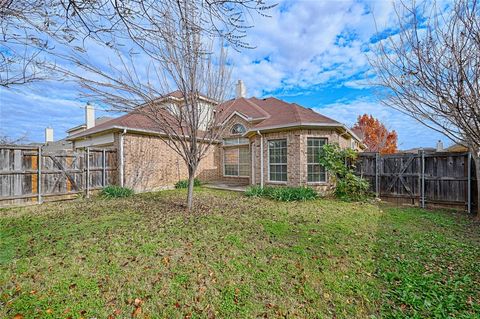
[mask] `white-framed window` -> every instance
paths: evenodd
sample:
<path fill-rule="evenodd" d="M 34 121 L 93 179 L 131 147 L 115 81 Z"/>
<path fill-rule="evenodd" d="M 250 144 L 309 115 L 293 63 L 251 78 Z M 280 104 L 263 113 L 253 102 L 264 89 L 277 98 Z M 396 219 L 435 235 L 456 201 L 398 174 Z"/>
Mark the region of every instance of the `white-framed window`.
<path fill-rule="evenodd" d="M 322 182 L 326 182 L 326 173 L 325 168 L 321 165 L 319 163 L 320 150 L 327 142 L 327 138 L 307 138 L 307 182 L 311 183 Z"/>
<path fill-rule="evenodd" d="M 286 182 L 287 180 L 287 139 L 279 139 L 277 140 L 269 140 L 268 143 L 269 159 L 269 181 Z"/>
<path fill-rule="evenodd" d="M 246 132 L 246 129 L 244 125 L 237 123 L 233 125 L 231 129 L 231 134 L 242 134 Z"/>
<path fill-rule="evenodd" d="M 227 146 L 236 145 L 248 145 L 249 143 L 249 139 L 247 138 L 235 137 L 237 138 L 224 138 L 223 141 L 223 145 Z"/>
<path fill-rule="evenodd" d="M 224 148 L 224 176 L 245 177 L 249 177 L 250 173 L 250 153 L 248 147 L 241 147 L 237 148 Z"/>

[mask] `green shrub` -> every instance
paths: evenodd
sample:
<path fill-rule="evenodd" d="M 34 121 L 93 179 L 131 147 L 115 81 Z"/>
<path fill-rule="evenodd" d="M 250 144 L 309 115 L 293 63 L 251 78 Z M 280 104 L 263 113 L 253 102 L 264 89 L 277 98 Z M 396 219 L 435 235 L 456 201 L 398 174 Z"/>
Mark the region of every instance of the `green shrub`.
<path fill-rule="evenodd" d="M 368 198 L 371 194 L 369 188 L 369 184 L 366 180 L 355 175 L 356 174 L 348 173 L 345 176 L 337 181 L 335 192 L 335 196 L 342 200 L 349 201 L 362 201 Z"/>
<path fill-rule="evenodd" d="M 371 196 L 371 192 L 369 190 L 369 183 L 364 179 L 355 175 L 354 170 L 354 163 L 358 156 L 357 152 L 351 149 L 342 149 L 336 144 L 327 144 L 322 147 L 319 156 L 319 162 L 332 176 L 336 184 L 334 193 L 337 198 L 348 201 L 362 201 Z"/>
<path fill-rule="evenodd" d="M 188 179 L 186 180 L 181 180 L 176 183 L 175 186 L 176 189 L 188 188 L 189 183 Z M 195 178 L 194 181 L 194 187 L 197 187 L 201 185 L 201 183 L 199 179 Z"/>
<path fill-rule="evenodd" d="M 259 186 L 253 186 L 246 189 L 245 195 L 251 197 L 263 197 L 268 198 L 279 201 L 302 201 L 314 199 L 318 197 L 318 195 L 314 189 L 307 187 L 266 187 L 262 188 Z"/>
<path fill-rule="evenodd" d="M 106 187 L 102 189 L 101 194 L 102 197 L 107 198 L 122 198 L 131 196 L 135 193 L 134 192 L 133 190 L 129 188 L 111 185 Z"/>
<path fill-rule="evenodd" d="M 263 197 L 265 188 L 261 188 L 260 186 L 250 186 L 252 187 L 248 187 L 245 192 L 245 195 L 249 197 Z"/>

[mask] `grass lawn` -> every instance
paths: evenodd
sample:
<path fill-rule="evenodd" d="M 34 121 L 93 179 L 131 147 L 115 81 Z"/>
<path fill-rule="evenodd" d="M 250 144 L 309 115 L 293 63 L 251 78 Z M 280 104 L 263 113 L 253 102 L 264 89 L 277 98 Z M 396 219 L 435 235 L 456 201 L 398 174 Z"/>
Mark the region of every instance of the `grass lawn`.
<path fill-rule="evenodd" d="M 138 195 L 128 199 L 114 200 L 93 199 L 47 204 L 39 206 L 0 210 L 0 318 L 75 318 L 245 318 L 378 318 L 382 317 L 445 318 L 480 318 L 480 226 L 464 215 L 407 208 L 395 208 L 322 199 L 298 203 L 282 203 L 261 199 L 244 197 L 240 194 L 199 188 L 196 192 L 196 211 L 189 214 L 182 210 L 185 192 L 180 190 Z"/>

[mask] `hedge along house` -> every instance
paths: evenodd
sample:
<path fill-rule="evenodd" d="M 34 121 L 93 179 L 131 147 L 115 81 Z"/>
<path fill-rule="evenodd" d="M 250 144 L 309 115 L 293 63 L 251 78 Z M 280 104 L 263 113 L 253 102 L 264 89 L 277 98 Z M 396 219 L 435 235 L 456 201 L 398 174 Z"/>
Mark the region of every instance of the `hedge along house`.
<path fill-rule="evenodd" d="M 338 143 L 343 149 L 348 147 L 360 150 L 364 147 L 358 136 L 343 124 L 299 105 L 274 98 L 246 98 L 243 83 L 239 80 L 236 90 L 236 98 L 217 105 L 205 97 L 205 117 L 218 115 L 223 132 L 220 139 L 214 143 L 206 157 L 202 160 L 197 172 L 198 178 L 206 182 L 221 181 L 249 185 L 262 185 L 311 186 L 321 191 L 329 185 L 326 170 L 318 164 L 318 153 L 322 145 L 329 143 Z M 117 149 L 119 168 L 119 184 L 140 191 L 146 191 L 172 187 L 179 180 L 188 178 L 187 168 L 181 157 L 170 148 L 168 139 L 158 125 L 142 114 L 132 112 L 71 135 L 67 139 L 73 142 L 73 148 L 96 147 L 111 147 Z M 177 92 L 173 92 L 165 99 L 159 102 L 159 105 L 178 103 L 182 101 Z"/>

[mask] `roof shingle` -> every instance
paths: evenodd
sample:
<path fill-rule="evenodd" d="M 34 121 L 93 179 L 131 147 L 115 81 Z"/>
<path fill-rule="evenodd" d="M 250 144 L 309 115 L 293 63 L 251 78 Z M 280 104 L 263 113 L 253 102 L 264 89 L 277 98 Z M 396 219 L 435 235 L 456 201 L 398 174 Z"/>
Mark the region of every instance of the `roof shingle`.
<path fill-rule="evenodd" d="M 252 130 L 276 127 L 277 128 L 301 125 L 341 126 L 341 123 L 307 108 L 294 103 L 289 103 L 273 97 L 259 99 L 254 97 L 246 99 L 242 97 L 227 101 L 216 106 L 216 112 L 220 117 L 220 121 L 224 121 L 229 117 L 236 112 L 250 120 L 254 123 Z M 124 128 L 162 133 L 163 131 L 159 124 L 145 115 L 134 111 L 103 123 L 68 138 L 73 139 L 89 135 L 116 128 Z M 170 94 L 172 96 L 178 95 L 177 91 Z"/>

